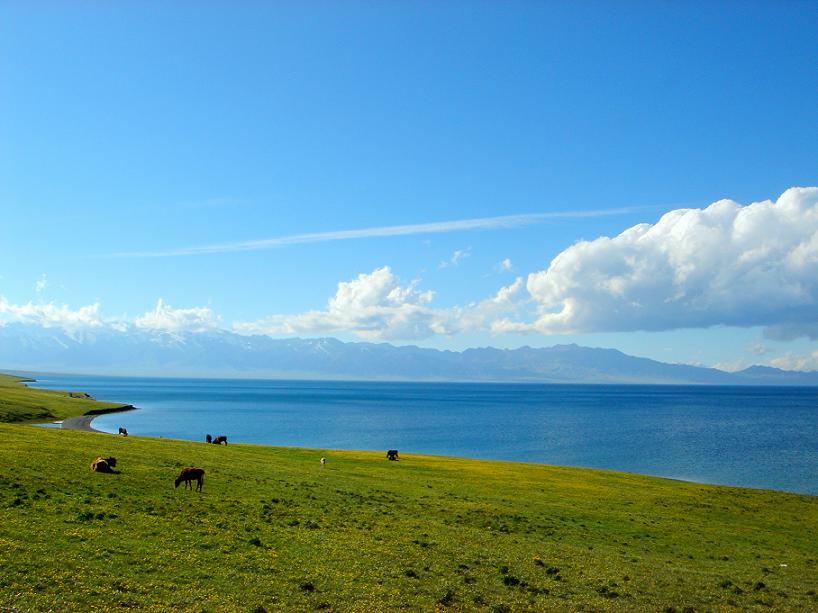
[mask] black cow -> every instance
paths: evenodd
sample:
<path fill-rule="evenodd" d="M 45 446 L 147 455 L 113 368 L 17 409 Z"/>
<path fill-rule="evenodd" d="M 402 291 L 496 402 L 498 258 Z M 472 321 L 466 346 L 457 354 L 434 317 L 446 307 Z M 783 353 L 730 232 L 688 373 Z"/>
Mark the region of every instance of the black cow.
<path fill-rule="evenodd" d="M 398 455 L 398 450 L 392 449 L 387 451 L 387 455 L 386 456 L 388 460 L 397 461 L 399 460 Z"/>

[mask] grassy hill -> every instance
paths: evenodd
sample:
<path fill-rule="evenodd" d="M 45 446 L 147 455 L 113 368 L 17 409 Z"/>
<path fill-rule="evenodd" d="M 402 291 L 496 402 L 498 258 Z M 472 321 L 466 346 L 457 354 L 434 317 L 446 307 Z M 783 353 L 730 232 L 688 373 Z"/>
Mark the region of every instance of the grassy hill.
<path fill-rule="evenodd" d="M 656 611 L 755 610 L 798 611 L 818 609 L 818 498 L 785 493 L 717 487 L 604 471 L 411 455 L 403 452 L 400 462 L 387 462 L 383 454 L 236 445 L 221 446 L 0 424 L 0 610 L 115 611 L 434 611 L 619 610 Z M 183 466 L 199 466 L 206 470 L 203 493 L 173 487 L 173 480 Z M 118 457 L 118 474 L 91 473 L 89 464 L 98 454 Z"/>
<path fill-rule="evenodd" d="M 26 387 L 24 383 L 32 380 L 0 373 L 0 422 L 24 422 L 49 421 L 92 412 L 103 412 L 131 408 L 121 404 L 96 401 L 83 392 L 34 389 Z"/>

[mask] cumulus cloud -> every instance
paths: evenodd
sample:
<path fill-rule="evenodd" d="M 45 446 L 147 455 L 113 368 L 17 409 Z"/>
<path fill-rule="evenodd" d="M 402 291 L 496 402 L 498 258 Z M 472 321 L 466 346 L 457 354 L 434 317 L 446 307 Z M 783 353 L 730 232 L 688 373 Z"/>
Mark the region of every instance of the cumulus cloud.
<path fill-rule="evenodd" d="M 75 310 L 70 309 L 67 305 L 57 305 L 53 303 L 41 304 L 29 303 L 18 305 L 9 302 L 4 298 L 0 296 L 0 322 L 19 322 L 38 325 L 47 328 L 62 328 L 66 330 L 76 330 L 82 328 L 93 328 L 103 326 L 99 313 L 99 304 L 95 303 L 81 307 Z"/>
<path fill-rule="evenodd" d="M 35 290 L 38 294 L 48 287 L 47 276 L 44 272 L 40 277 L 35 284 Z"/>
<path fill-rule="evenodd" d="M 464 332 L 487 329 L 494 332 L 493 321 L 502 316 L 507 316 L 518 311 L 523 304 L 521 294 L 524 287 L 522 277 L 518 277 L 512 284 L 500 288 L 493 297 L 477 302 L 468 304 L 464 307 L 454 307 L 448 311 L 448 317 L 451 322 L 450 327 L 453 332 Z"/>
<path fill-rule="evenodd" d="M 818 340 L 818 187 L 788 189 L 775 202 L 767 200 L 746 205 L 723 199 L 704 208 L 671 210 L 654 224 L 638 224 L 616 236 L 578 242 L 557 255 L 547 268 L 516 279 L 485 300 L 444 308 L 433 307 L 433 292 L 419 289 L 419 281 L 402 282 L 387 265 L 338 284 L 335 292 L 323 308 L 290 315 L 275 314 L 257 321 L 234 322 L 234 331 L 278 335 L 350 333 L 369 340 L 410 340 L 484 329 L 496 334 L 530 331 L 545 334 L 670 330 L 679 328 L 716 326 L 763 327 L 765 338 L 783 341 L 805 336 Z M 0 297 L 0 321 L 22 321 L 52 327 L 134 326 L 143 329 L 202 332 L 219 327 L 219 319 L 209 307 L 173 308 L 160 299 L 154 309 L 133 320 L 101 320 L 98 303 L 73 310 L 65 305 L 37 304 L 14 305 Z M 782 367 L 808 368 L 815 355 L 776 358 Z M 455 251 L 445 265 L 455 265 L 469 255 L 469 249 Z M 508 257 L 494 267 L 498 273 L 514 269 Z M 768 351 L 761 343 L 746 347 L 746 352 L 761 355 Z"/>
<path fill-rule="evenodd" d="M 134 320 L 134 325 L 139 328 L 162 331 L 177 332 L 203 332 L 215 329 L 218 325 L 218 318 L 209 307 L 180 308 L 176 309 L 166 304 L 160 297 L 155 308 Z"/>
<path fill-rule="evenodd" d="M 64 304 L 47 303 L 37 304 L 30 302 L 23 304 L 15 304 L 0 296 L 0 325 L 16 322 L 36 325 L 46 328 L 60 328 L 69 332 L 74 332 L 86 329 L 106 327 L 121 332 L 129 331 L 131 324 L 138 328 L 152 330 L 202 332 L 217 328 L 220 320 L 209 307 L 197 307 L 186 309 L 175 309 L 159 299 L 154 309 L 131 321 L 126 318 L 106 318 L 101 315 L 99 302 L 73 309 Z"/>
<path fill-rule="evenodd" d="M 720 200 L 703 209 L 678 209 L 665 214 L 657 223 L 635 225 L 613 238 L 605 237 L 576 243 L 556 256 L 547 269 L 529 274 L 526 286 L 538 309 L 534 321 L 520 321 L 507 318 L 494 323 L 497 331 L 537 331 L 545 334 L 641 330 L 654 331 L 688 327 L 731 326 L 765 326 L 769 337 L 783 338 L 818 335 L 818 188 L 790 188 L 774 202 L 768 200 L 744 206 L 730 200 Z"/>
<path fill-rule="evenodd" d="M 339 283 L 335 294 L 328 302 L 326 309 L 291 315 L 274 315 L 255 322 L 234 322 L 233 329 L 238 332 L 277 335 L 317 334 L 335 332 L 348 332 L 369 340 L 417 340 L 440 334 L 447 334 L 480 329 L 489 329 L 491 320 L 501 314 L 507 314 L 516 310 L 516 297 L 523 287 L 523 278 L 518 278 L 509 286 L 501 288 L 495 295 L 483 301 L 447 308 L 432 308 L 433 292 L 419 290 L 417 280 L 404 286 L 388 265 L 365 273 L 350 281 Z"/>
<path fill-rule="evenodd" d="M 296 334 L 347 331 L 367 339 L 410 339 L 423 338 L 446 331 L 435 310 L 428 306 L 434 297 L 432 291 L 418 291 L 416 281 L 404 286 L 387 265 L 367 274 L 361 274 L 351 281 L 339 283 L 335 294 L 329 301 L 325 310 L 314 310 L 294 315 L 274 315 L 256 322 L 236 322 L 233 326 L 234 330 L 241 332 L 272 334 Z"/>

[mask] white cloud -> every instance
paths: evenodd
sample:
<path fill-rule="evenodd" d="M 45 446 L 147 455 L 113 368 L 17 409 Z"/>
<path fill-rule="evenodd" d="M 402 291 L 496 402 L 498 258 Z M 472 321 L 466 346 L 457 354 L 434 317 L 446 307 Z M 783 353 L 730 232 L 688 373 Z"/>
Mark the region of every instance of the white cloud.
<path fill-rule="evenodd" d="M 501 288 L 493 297 L 466 305 L 447 308 L 432 308 L 433 292 L 417 290 L 417 280 L 402 287 L 399 279 L 387 265 L 350 281 L 338 283 L 336 294 L 328 301 L 326 310 L 315 310 L 293 315 L 273 315 L 255 322 L 234 322 L 233 329 L 238 332 L 284 335 L 319 334 L 334 332 L 348 332 L 369 340 L 417 340 L 437 335 L 489 328 L 491 319 L 516 310 L 516 297 L 523 286 L 523 278 L 518 278 L 509 286 Z"/>
<path fill-rule="evenodd" d="M 818 371 L 818 350 L 805 354 L 790 354 L 770 360 L 771 365 L 784 370 L 809 371 Z"/>
<path fill-rule="evenodd" d="M 61 328 L 72 333 L 84 329 L 105 327 L 122 332 L 128 331 L 131 324 L 126 318 L 103 318 L 100 312 L 100 304 L 96 303 L 73 309 L 66 305 L 60 305 L 52 303 L 40 304 L 29 302 L 25 304 L 14 304 L 0 296 L 0 325 L 15 322 L 37 325 L 46 328 Z M 155 309 L 132 321 L 137 328 L 156 330 L 202 332 L 218 328 L 219 319 L 209 307 L 197 307 L 186 309 L 174 309 L 159 298 Z"/>
<path fill-rule="evenodd" d="M 160 297 L 154 310 L 147 312 L 133 321 L 137 328 L 175 332 L 204 332 L 218 328 L 218 318 L 209 307 L 196 307 L 184 309 L 176 309 L 166 304 Z"/>
<path fill-rule="evenodd" d="M 29 303 L 21 305 L 12 304 L 0 296 L 0 322 L 19 322 L 38 325 L 47 328 L 57 327 L 69 330 L 76 330 L 82 328 L 92 328 L 102 326 L 103 323 L 99 315 L 99 304 L 95 303 L 81 307 L 75 310 L 70 309 L 67 305 L 55 305 L 54 303 L 40 304 Z"/>
<path fill-rule="evenodd" d="M 518 332 L 561 334 L 594 332 L 653 331 L 712 326 L 764 327 L 765 337 L 786 340 L 802 336 L 818 338 L 818 187 L 787 189 L 776 202 L 764 201 L 744 206 L 729 200 L 721 200 L 703 209 L 674 209 L 656 223 L 635 225 L 617 236 L 578 242 L 555 257 L 547 268 L 517 279 L 486 300 L 445 308 L 433 307 L 433 292 L 420 290 L 418 280 L 403 284 L 387 265 L 340 284 L 324 308 L 289 315 L 275 314 L 257 321 L 235 322 L 232 327 L 238 332 L 283 335 L 349 333 L 371 340 L 414 339 L 486 329 L 495 334 Z M 175 309 L 159 300 L 155 309 L 133 320 L 102 320 L 97 303 L 73 310 L 64 305 L 14 305 L 0 298 L 0 321 L 18 321 L 65 327 L 131 325 L 145 329 L 200 332 L 217 328 L 220 320 L 209 307 Z M 511 216 L 452 222 L 449 229 L 403 226 L 347 233 L 329 239 L 324 234 L 285 237 L 280 244 L 324 240 L 464 228 L 529 222 Z M 469 249 L 455 251 L 445 265 L 455 265 L 469 255 Z M 768 351 L 762 344 L 747 346 L 746 352 L 761 355 Z M 498 272 L 514 269 L 508 257 L 495 265 Z M 776 359 L 794 365 L 811 358 L 790 356 Z"/>
<path fill-rule="evenodd" d="M 47 276 L 44 272 L 40 277 L 35 284 L 35 290 L 38 294 L 48 287 Z"/>
<path fill-rule="evenodd" d="M 448 260 L 442 260 L 437 268 L 457 267 L 462 260 L 468 258 L 471 254 L 471 247 L 463 250 L 455 250 L 452 255 Z"/>
<path fill-rule="evenodd" d="M 818 336 L 818 188 L 789 188 L 776 202 L 764 201 L 745 206 L 723 199 L 703 209 L 677 209 L 666 214 L 656 223 L 633 226 L 617 236 L 578 242 L 555 257 L 548 269 L 528 275 L 527 288 L 539 311 L 533 322 L 505 319 L 494 323 L 497 331 L 535 331 L 547 334 L 610 331 L 659 330 L 720 325 L 737 326 L 768 326 L 767 334 L 777 337 Z"/>
<path fill-rule="evenodd" d="M 328 301 L 327 308 L 321 311 L 316 310 L 294 315 L 274 315 L 256 322 L 234 322 L 234 330 L 247 333 L 280 334 L 306 334 L 339 331 L 351 332 L 361 337 L 371 339 L 390 339 L 399 338 L 410 339 L 423 338 L 439 333 L 446 333 L 446 328 L 439 320 L 436 311 L 428 306 L 434 296 L 431 291 L 420 292 L 417 288 L 417 281 L 401 287 L 399 279 L 387 265 L 368 274 L 361 274 L 352 281 L 339 283 L 335 295 Z"/>
<path fill-rule="evenodd" d="M 512 262 L 509 258 L 505 258 L 494 266 L 495 272 L 507 272 L 512 270 L 513 266 Z"/>
<path fill-rule="evenodd" d="M 518 297 L 523 287 L 523 278 L 518 276 L 512 284 L 500 288 L 493 297 L 478 302 L 469 304 L 464 307 L 455 307 L 449 310 L 450 326 L 454 332 L 464 332 L 488 329 L 494 332 L 492 323 L 496 318 L 514 313 L 519 309 L 521 302 Z"/>
<path fill-rule="evenodd" d="M 642 209 L 655 207 L 623 207 L 614 209 L 569 211 L 560 211 L 544 213 L 521 214 L 426 223 L 376 227 L 369 228 L 308 233 L 254 240 L 180 248 L 151 252 L 131 252 L 114 254 L 114 257 L 131 257 L 135 258 L 185 256 L 259 250 L 301 244 L 382 237 L 443 233 L 480 230 L 517 228 L 539 223 L 550 219 L 573 218 L 591 218 L 626 214 Z"/>
<path fill-rule="evenodd" d="M 712 365 L 713 368 L 727 372 L 737 372 L 746 368 L 752 364 L 743 359 L 738 359 L 730 361 L 722 362 L 718 362 Z"/>

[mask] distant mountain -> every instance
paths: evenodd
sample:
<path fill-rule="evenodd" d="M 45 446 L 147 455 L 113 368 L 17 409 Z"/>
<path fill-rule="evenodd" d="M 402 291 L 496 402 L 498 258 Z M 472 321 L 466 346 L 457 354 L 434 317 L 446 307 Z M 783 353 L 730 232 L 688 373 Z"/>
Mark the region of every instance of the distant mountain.
<path fill-rule="evenodd" d="M 386 344 L 342 342 L 336 339 L 275 339 L 265 336 L 243 336 L 227 331 L 168 333 L 131 328 L 126 330 L 102 328 L 70 333 L 60 329 L 17 324 L 0 325 L 0 368 L 12 371 L 43 371 L 106 374 L 341 379 L 496 381 L 559 383 L 631 383 L 761 385 L 818 385 L 818 373 L 785 371 L 757 365 L 734 374 L 711 368 L 666 363 L 627 355 L 617 350 L 564 345 L 547 348 L 524 347 L 517 349 L 476 348 L 458 352 Z"/>
<path fill-rule="evenodd" d="M 772 367 L 756 365 L 740 371 L 733 373 L 738 383 L 770 385 L 816 385 L 818 380 L 818 373 L 812 372 L 788 371 Z"/>

